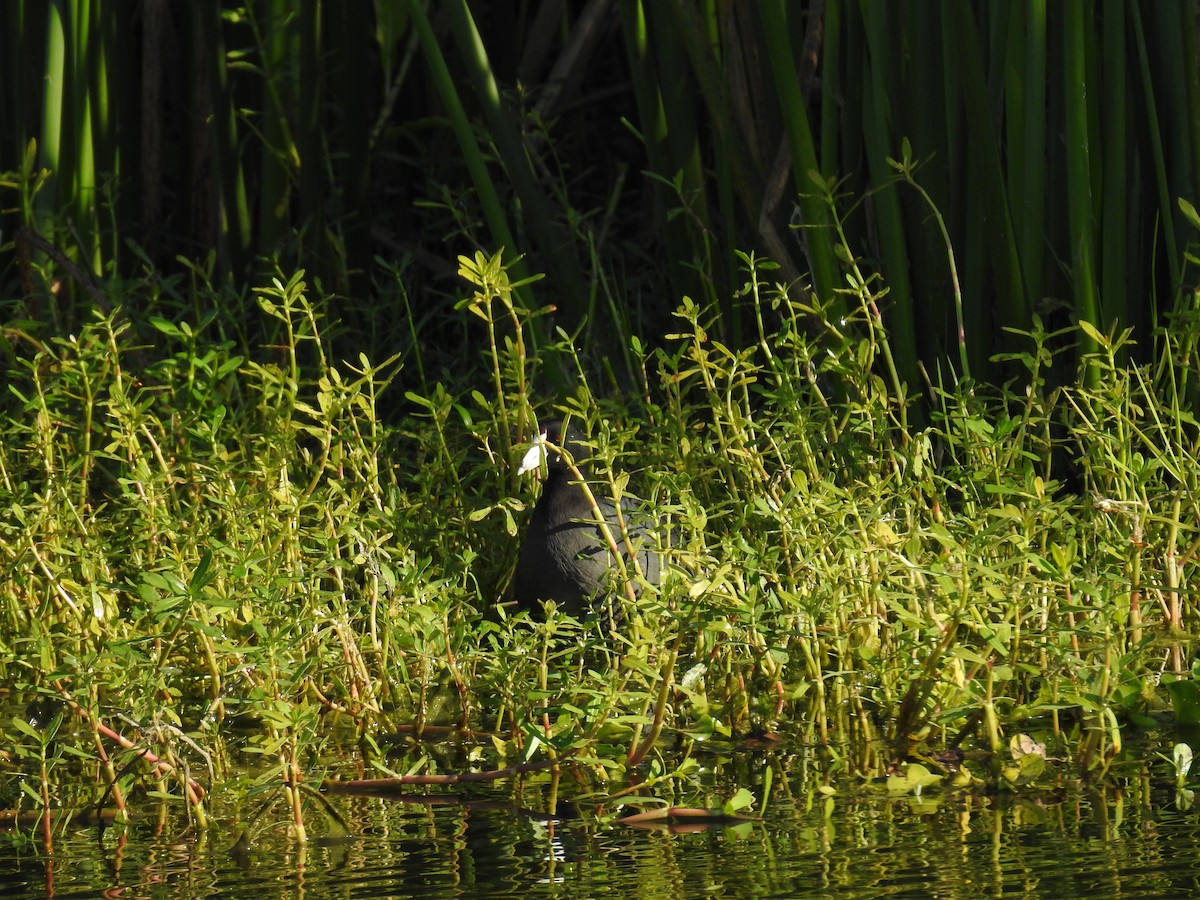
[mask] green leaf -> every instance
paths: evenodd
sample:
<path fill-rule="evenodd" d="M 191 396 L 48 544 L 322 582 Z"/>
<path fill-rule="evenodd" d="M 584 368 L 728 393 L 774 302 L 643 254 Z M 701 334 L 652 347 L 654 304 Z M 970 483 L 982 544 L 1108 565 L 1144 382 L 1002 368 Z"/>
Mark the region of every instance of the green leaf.
<path fill-rule="evenodd" d="M 1184 198 L 1180 197 L 1177 202 L 1180 210 L 1191 225 L 1198 230 L 1200 230 L 1200 216 L 1193 205 Z"/>
<path fill-rule="evenodd" d="M 1078 323 L 1081 330 L 1090 338 L 1099 345 L 1104 345 L 1108 343 L 1105 338 L 1093 324 L 1081 318 Z"/>
<path fill-rule="evenodd" d="M 1172 755 L 1177 774 L 1180 778 L 1186 778 L 1190 770 L 1193 760 L 1193 753 L 1189 745 L 1185 743 L 1178 743 L 1174 746 Z"/>
<path fill-rule="evenodd" d="M 1180 680 L 1169 682 L 1164 682 L 1167 691 L 1171 698 L 1178 725 L 1193 725 L 1200 724 L 1200 685 L 1191 680 Z"/>
<path fill-rule="evenodd" d="M 747 788 L 740 788 L 723 806 L 723 814 L 731 816 L 736 814 L 741 810 L 747 808 L 753 805 L 755 801 L 754 795 Z"/>

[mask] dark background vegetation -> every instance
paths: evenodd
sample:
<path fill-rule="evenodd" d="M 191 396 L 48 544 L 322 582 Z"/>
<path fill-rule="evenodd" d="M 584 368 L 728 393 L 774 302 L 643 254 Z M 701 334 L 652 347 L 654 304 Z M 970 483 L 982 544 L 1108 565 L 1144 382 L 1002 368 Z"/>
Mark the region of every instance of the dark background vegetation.
<path fill-rule="evenodd" d="M 1143 343 L 1174 313 L 1195 309 L 1183 255 L 1191 233 L 1178 201 L 1196 198 L 1200 137 L 1195 4 L 1192 0 L 1041 2 L 611 0 L 524 2 L 380 0 L 171 3 L 164 0 L 13 0 L 0 9 L 4 88 L 0 89 L 4 317 L 39 333 L 72 331 L 92 305 L 120 302 L 130 316 L 197 317 L 203 310 L 159 309 L 123 280 L 152 269 L 230 285 L 235 294 L 273 268 L 303 268 L 335 297 L 332 310 L 353 347 L 384 355 L 420 342 L 425 352 L 455 354 L 469 325 L 453 306 L 463 291 L 454 259 L 479 247 L 549 277 L 519 294 L 532 308 L 552 304 L 586 349 L 607 353 L 604 337 L 631 324 L 653 340 L 682 294 L 719 309 L 722 337 L 740 344 L 750 324 L 732 310 L 742 277 L 734 250 L 754 251 L 779 263 L 778 278 L 839 317 L 845 283 L 834 227 L 840 221 L 866 272 L 880 272 L 890 292 L 881 310 L 902 380 L 919 393 L 925 372 L 1003 378 L 990 360 L 1039 316 L 1051 329 L 1084 318 L 1102 332 L 1128 324 Z M 925 199 L 897 176 L 906 140 Z M 1061 362 L 1070 372 L 1091 347 L 1086 337 Z M 73 268 L 47 255 L 41 241 L 57 248 Z M 951 250 L 963 307 L 957 312 Z"/>

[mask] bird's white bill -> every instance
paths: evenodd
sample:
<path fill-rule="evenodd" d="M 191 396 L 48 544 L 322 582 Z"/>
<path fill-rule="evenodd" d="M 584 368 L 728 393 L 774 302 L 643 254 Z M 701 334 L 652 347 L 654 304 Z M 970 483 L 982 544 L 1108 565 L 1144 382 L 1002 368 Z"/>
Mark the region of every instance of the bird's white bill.
<path fill-rule="evenodd" d="M 518 470 L 518 475 L 523 475 L 531 471 L 540 469 L 546 457 L 545 435 L 544 434 L 537 437 L 531 447 L 524 456 Z"/>

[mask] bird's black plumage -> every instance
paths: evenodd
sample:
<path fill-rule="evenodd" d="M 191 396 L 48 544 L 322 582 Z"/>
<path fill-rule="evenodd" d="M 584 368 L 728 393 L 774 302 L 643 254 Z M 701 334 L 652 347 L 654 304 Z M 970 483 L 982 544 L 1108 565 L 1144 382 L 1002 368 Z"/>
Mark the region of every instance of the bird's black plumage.
<path fill-rule="evenodd" d="M 625 586 L 608 541 L 598 524 L 590 498 L 557 448 L 565 450 L 583 478 L 588 479 L 588 449 L 579 443 L 580 434 L 571 426 L 564 432 L 561 420 L 549 421 L 522 464 L 521 472 L 532 470 L 545 458 L 547 478 L 527 528 L 514 578 L 513 597 L 521 608 L 537 609 L 539 601 L 552 601 L 572 615 L 583 615 L 593 602 L 625 594 Z M 642 577 L 651 584 L 659 584 L 661 565 L 653 524 L 644 509 L 630 498 L 622 497 L 619 516 L 608 485 L 600 483 L 589 485 L 598 509 L 621 556 L 634 591 L 639 590 L 630 550 L 636 555 Z"/>

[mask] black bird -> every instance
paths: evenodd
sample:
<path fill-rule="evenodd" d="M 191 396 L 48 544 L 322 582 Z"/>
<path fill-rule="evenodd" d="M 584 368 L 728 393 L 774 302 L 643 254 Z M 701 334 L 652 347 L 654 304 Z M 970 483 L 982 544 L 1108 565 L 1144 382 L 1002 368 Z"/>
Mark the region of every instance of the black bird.
<path fill-rule="evenodd" d="M 653 523 L 648 520 L 645 510 L 629 498 L 621 498 L 619 517 L 608 484 L 588 484 L 596 507 L 558 449 L 564 449 L 585 480 L 590 477 L 587 465 L 588 449 L 579 443 L 580 432 L 569 424 L 564 434 L 562 420 L 548 421 L 521 463 L 521 475 L 546 463 L 548 476 L 529 523 L 515 572 L 513 596 L 520 608 L 537 609 L 537 601 L 552 601 L 571 615 L 580 616 L 587 612 L 591 603 L 625 594 L 625 584 L 612 549 L 614 545 L 622 558 L 630 585 L 635 593 L 640 590 L 629 550 L 635 553 L 642 577 L 650 584 L 659 584 L 662 562 L 657 551 Z M 595 509 L 604 519 L 610 537 L 605 536 L 597 521 Z"/>

